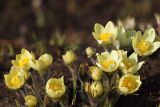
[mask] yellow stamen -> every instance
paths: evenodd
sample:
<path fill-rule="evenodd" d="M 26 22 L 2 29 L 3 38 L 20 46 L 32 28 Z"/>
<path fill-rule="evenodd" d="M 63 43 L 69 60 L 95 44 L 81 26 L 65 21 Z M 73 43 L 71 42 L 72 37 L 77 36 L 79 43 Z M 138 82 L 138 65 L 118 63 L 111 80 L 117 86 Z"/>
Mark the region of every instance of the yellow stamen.
<path fill-rule="evenodd" d="M 11 85 L 16 86 L 20 84 L 20 78 L 19 80 L 18 76 L 14 76 L 11 80 Z"/>
<path fill-rule="evenodd" d="M 122 84 L 122 87 L 124 87 L 128 89 L 130 91 L 134 90 L 137 86 L 137 82 L 132 78 L 128 77 L 125 77 Z"/>
<path fill-rule="evenodd" d="M 62 89 L 62 85 L 59 83 L 53 82 L 55 83 L 50 83 L 49 85 L 49 89 L 51 89 L 55 91 L 61 90 Z"/>
<path fill-rule="evenodd" d="M 129 61 L 128 60 L 124 60 L 123 63 L 125 66 L 127 70 L 133 66 L 133 64 Z"/>
<path fill-rule="evenodd" d="M 25 57 L 26 58 L 22 58 L 19 62 L 19 66 L 22 67 L 29 62 L 29 58 Z"/>
<path fill-rule="evenodd" d="M 107 60 L 102 62 L 102 66 L 106 69 L 108 69 L 112 66 L 110 65 L 116 65 L 116 62 L 113 60 L 109 59 Z"/>
<path fill-rule="evenodd" d="M 106 42 L 109 41 L 112 36 L 112 33 L 102 33 L 101 35 L 100 33 L 99 40 L 106 41 Z"/>
<path fill-rule="evenodd" d="M 137 45 L 138 50 L 142 53 L 147 53 L 145 52 L 149 51 L 151 44 L 151 43 L 147 41 L 141 40 Z"/>

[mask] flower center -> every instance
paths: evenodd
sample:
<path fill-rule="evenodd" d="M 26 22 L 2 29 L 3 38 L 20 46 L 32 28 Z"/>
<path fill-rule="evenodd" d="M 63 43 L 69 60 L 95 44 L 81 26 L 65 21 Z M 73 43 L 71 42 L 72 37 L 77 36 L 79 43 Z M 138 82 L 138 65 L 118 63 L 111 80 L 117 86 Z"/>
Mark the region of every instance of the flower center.
<path fill-rule="evenodd" d="M 147 41 L 141 40 L 137 45 L 138 50 L 142 53 L 147 53 L 145 52 L 149 51 L 151 44 L 151 43 Z"/>
<path fill-rule="evenodd" d="M 62 85 L 59 83 L 50 83 L 49 85 L 49 89 L 51 89 L 55 91 L 61 90 L 62 89 Z"/>
<path fill-rule="evenodd" d="M 19 66 L 22 67 L 29 62 L 29 58 L 25 57 L 26 58 L 22 58 L 19 62 Z"/>
<path fill-rule="evenodd" d="M 20 84 L 20 79 L 16 76 L 14 76 L 11 80 L 11 85 L 16 86 Z"/>
<path fill-rule="evenodd" d="M 123 62 L 127 70 L 133 66 L 133 65 L 130 61 L 126 60 L 123 61 Z"/>
<path fill-rule="evenodd" d="M 121 86 L 126 88 L 130 91 L 134 90 L 137 86 L 137 85 L 136 81 L 129 77 L 125 77 L 122 84 L 123 85 Z"/>
<path fill-rule="evenodd" d="M 99 40 L 108 41 L 109 41 L 112 35 L 112 33 L 102 33 L 101 35 L 100 33 Z"/>
<path fill-rule="evenodd" d="M 114 60 L 110 59 L 107 60 L 102 62 L 102 66 L 106 69 L 110 69 L 110 67 L 114 67 L 116 64 L 116 62 Z"/>

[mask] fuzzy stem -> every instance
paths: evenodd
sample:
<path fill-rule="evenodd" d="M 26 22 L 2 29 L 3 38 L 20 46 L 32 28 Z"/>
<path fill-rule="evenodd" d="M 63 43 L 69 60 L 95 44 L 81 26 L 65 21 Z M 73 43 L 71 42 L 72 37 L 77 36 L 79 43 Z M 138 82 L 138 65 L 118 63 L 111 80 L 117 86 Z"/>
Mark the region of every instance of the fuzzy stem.
<path fill-rule="evenodd" d="M 87 96 L 88 96 L 91 107 L 97 107 L 97 102 L 95 100 L 94 102 L 92 97 L 90 97 L 90 96 L 87 92 Z"/>
<path fill-rule="evenodd" d="M 109 102 L 104 105 L 104 107 L 114 107 L 120 96 L 120 94 L 119 93 L 115 93 L 115 95 Z"/>
<path fill-rule="evenodd" d="M 108 51 L 107 46 L 107 45 L 102 44 L 102 46 L 104 50 L 104 51 Z"/>
<path fill-rule="evenodd" d="M 73 94 L 72 105 L 74 105 L 76 99 L 76 95 L 77 81 L 77 76 L 75 70 L 70 66 L 68 66 L 68 67 L 71 72 L 73 83 Z"/>
<path fill-rule="evenodd" d="M 19 101 L 15 99 L 16 107 L 21 107 L 19 102 L 17 102 Z"/>
<path fill-rule="evenodd" d="M 57 107 L 58 102 L 56 101 L 58 100 L 53 100 L 52 98 L 52 107 Z"/>
<path fill-rule="evenodd" d="M 17 98 L 15 99 L 16 107 L 21 107 L 21 105 L 19 101 L 18 102 L 19 98 Z M 19 96 L 19 94 L 17 90 L 16 92 L 16 96 L 20 97 Z"/>
<path fill-rule="evenodd" d="M 39 93 L 39 89 L 37 85 L 37 82 L 34 78 L 32 74 L 31 73 L 31 78 L 33 83 L 33 87 L 38 98 L 41 104 L 42 103 L 43 103 L 42 99 Z"/>
<path fill-rule="evenodd" d="M 59 103 L 61 106 L 62 107 L 66 107 L 66 104 L 65 106 L 61 100 L 60 99 Z"/>
<path fill-rule="evenodd" d="M 96 61 L 92 58 L 90 58 L 91 62 L 95 65 L 96 65 Z"/>
<path fill-rule="evenodd" d="M 48 98 L 46 94 L 43 101 L 43 103 L 44 107 L 47 107 L 48 102 Z"/>
<path fill-rule="evenodd" d="M 30 86 L 31 85 L 25 84 L 25 88 L 26 87 L 31 90 L 34 95 L 36 95 L 36 94 L 35 90 Z"/>

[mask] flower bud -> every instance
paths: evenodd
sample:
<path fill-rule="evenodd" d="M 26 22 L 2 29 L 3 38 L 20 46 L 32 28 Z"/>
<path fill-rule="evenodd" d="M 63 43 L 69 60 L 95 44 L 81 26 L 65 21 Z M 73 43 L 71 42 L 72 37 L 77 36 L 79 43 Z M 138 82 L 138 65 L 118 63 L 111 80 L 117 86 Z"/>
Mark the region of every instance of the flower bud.
<path fill-rule="evenodd" d="M 100 24 L 96 23 L 94 27 L 94 31 L 92 33 L 94 38 L 97 40 L 98 44 L 110 44 L 114 41 L 112 40 L 115 40 L 117 36 L 117 27 L 113 24 L 114 23 L 110 21 L 105 25 L 107 26 L 104 26 Z"/>
<path fill-rule="evenodd" d="M 93 48 L 91 47 L 87 47 L 86 50 L 87 57 L 89 58 L 95 53 Z"/>
<path fill-rule="evenodd" d="M 31 95 L 26 95 L 28 96 L 25 96 L 24 100 L 25 98 L 25 105 L 29 107 L 35 107 L 37 104 L 37 98 L 35 96 Z"/>
<path fill-rule="evenodd" d="M 134 74 L 138 72 L 138 71 L 144 63 L 144 61 L 140 62 L 138 62 L 138 58 L 137 54 L 133 53 L 128 57 L 127 56 L 127 51 L 121 51 L 121 61 L 119 65 L 119 67 L 122 73 L 125 74 Z"/>
<path fill-rule="evenodd" d="M 119 59 L 119 52 L 115 50 L 112 50 L 110 53 L 108 52 L 107 51 L 100 54 L 97 54 L 97 61 L 96 65 L 100 68 L 105 72 L 111 72 L 109 73 L 116 71 L 118 68 L 120 60 Z"/>
<path fill-rule="evenodd" d="M 90 74 L 91 72 L 91 77 L 96 81 L 100 80 L 102 77 L 102 75 L 103 73 L 101 69 L 95 66 L 93 66 L 89 68 Z"/>
<path fill-rule="evenodd" d="M 155 42 L 156 33 L 154 28 L 150 28 L 146 30 L 145 31 L 143 35 L 142 34 L 140 31 L 136 32 L 135 36 L 132 37 L 132 45 L 134 50 L 137 55 L 142 56 L 148 56 L 152 54 L 159 48 L 160 48 L 160 42 L 158 41 Z"/>
<path fill-rule="evenodd" d="M 29 50 L 23 49 L 21 50 L 21 54 L 16 55 L 16 60 L 12 60 L 12 62 L 13 66 L 14 66 L 21 69 L 25 70 L 29 70 L 31 68 L 32 60 L 36 59 L 35 58 L 33 53 L 28 51 Z"/>
<path fill-rule="evenodd" d="M 103 87 L 101 83 L 97 81 L 96 81 L 92 83 L 90 87 L 90 95 L 95 98 L 101 96 L 103 92 Z"/>
<path fill-rule="evenodd" d="M 24 70 L 20 68 L 13 66 L 12 65 L 10 72 L 10 73 L 14 72 L 18 72 L 22 74 L 24 76 L 25 80 L 28 80 L 30 76 L 30 72 L 28 70 Z"/>
<path fill-rule="evenodd" d="M 72 50 L 68 51 L 65 53 L 66 54 L 62 56 L 63 60 L 65 63 L 65 64 L 69 65 L 67 64 L 72 64 L 75 60 L 76 59 L 75 54 Z"/>

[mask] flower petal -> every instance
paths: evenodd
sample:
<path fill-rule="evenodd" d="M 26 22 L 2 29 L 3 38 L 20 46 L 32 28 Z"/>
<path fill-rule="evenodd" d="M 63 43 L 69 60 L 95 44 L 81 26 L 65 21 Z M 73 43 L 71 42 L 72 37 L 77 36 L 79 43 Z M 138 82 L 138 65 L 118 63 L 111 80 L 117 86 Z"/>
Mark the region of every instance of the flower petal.
<path fill-rule="evenodd" d="M 136 50 L 136 46 L 140 41 L 142 38 L 142 34 L 139 30 L 138 32 L 136 32 L 135 36 L 132 37 L 132 44 L 134 51 Z"/>
<path fill-rule="evenodd" d="M 152 50 L 151 48 L 150 54 L 151 54 L 157 50 L 159 47 L 160 49 L 160 42 L 154 42 L 152 45 Z"/>
<path fill-rule="evenodd" d="M 112 52 L 111 50 L 111 56 L 114 60 L 118 61 L 119 55 L 117 51 L 113 50 Z"/>
<path fill-rule="evenodd" d="M 138 62 L 138 58 L 136 53 L 132 53 L 129 57 L 129 59 L 134 60 L 136 61 L 134 62 Z"/>
<path fill-rule="evenodd" d="M 97 40 L 99 39 L 99 36 L 104 28 L 101 24 L 96 23 L 94 27 L 94 32 L 92 32 L 93 37 Z M 100 44 L 103 42 L 99 41 L 97 42 Z"/>
<path fill-rule="evenodd" d="M 96 23 L 94 27 L 94 29 L 96 34 L 100 34 L 103 28 L 104 30 L 104 27 L 100 24 Z"/>
<path fill-rule="evenodd" d="M 149 28 L 151 29 L 147 29 L 144 34 L 142 39 L 143 39 L 152 43 L 155 39 L 155 34 L 156 36 L 155 31 L 153 28 Z"/>
<path fill-rule="evenodd" d="M 114 22 L 109 21 L 106 25 L 104 29 L 105 33 L 106 31 L 109 32 L 115 32 L 115 27 L 113 23 Z"/>
<path fill-rule="evenodd" d="M 140 62 L 138 64 L 138 71 L 141 67 L 145 62 L 146 61 L 144 61 Z"/>

